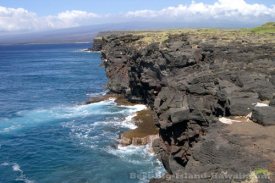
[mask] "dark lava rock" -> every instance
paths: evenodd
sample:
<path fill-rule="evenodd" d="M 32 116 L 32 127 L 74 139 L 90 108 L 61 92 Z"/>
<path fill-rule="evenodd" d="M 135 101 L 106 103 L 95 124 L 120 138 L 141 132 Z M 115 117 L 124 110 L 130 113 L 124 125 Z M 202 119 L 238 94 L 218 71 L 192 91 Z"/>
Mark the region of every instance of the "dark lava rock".
<path fill-rule="evenodd" d="M 234 116 L 245 116 L 249 114 L 253 109 L 258 100 L 258 95 L 257 93 L 247 92 L 236 92 L 232 94 L 229 100 L 230 100 L 230 114 Z"/>
<path fill-rule="evenodd" d="M 102 49 L 103 44 L 103 40 L 99 38 L 93 40 L 92 49 L 91 47 L 90 51 L 101 51 Z"/>
<path fill-rule="evenodd" d="M 252 118 L 259 123 L 266 125 L 274 124 L 274 107 L 254 108 L 255 104 L 263 100 L 271 100 L 270 106 L 274 106 L 274 94 L 275 88 L 274 71 L 275 45 L 271 43 L 256 42 L 260 37 L 252 37 L 244 41 L 242 37 L 234 39 L 235 33 L 225 32 L 218 36 L 214 34 L 210 36 L 199 31 L 197 34 L 193 32 L 171 35 L 161 45 L 158 38 L 152 43 L 144 42 L 144 36 L 128 33 L 103 36 L 102 40 L 97 42 L 101 44 L 102 58 L 108 79 L 108 87 L 111 92 L 123 94 L 126 98 L 147 104 L 154 112 L 155 125 L 159 128 L 160 139 L 153 144 L 154 150 L 169 174 L 174 174 L 182 170 L 193 172 L 215 171 L 223 168 L 232 174 L 239 171 L 248 170 L 259 162 L 250 157 L 246 157 L 245 148 L 236 145 L 235 139 L 225 137 L 218 133 L 224 127 L 215 125 L 219 116 L 244 116 L 253 111 Z M 178 182 L 173 180 L 158 179 L 151 182 Z M 203 179 L 202 182 L 210 182 Z M 244 160 L 239 162 L 239 158 Z"/>
<path fill-rule="evenodd" d="M 275 107 L 275 95 L 272 100 L 270 102 L 270 106 L 271 106 Z"/>
<path fill-rule="evenodd" d="M 271 125 L 275 125 L 275 107 L 257 107 L 253 110 L 252 115 L 252 120 L 262 125 L 267 126 Z"/>

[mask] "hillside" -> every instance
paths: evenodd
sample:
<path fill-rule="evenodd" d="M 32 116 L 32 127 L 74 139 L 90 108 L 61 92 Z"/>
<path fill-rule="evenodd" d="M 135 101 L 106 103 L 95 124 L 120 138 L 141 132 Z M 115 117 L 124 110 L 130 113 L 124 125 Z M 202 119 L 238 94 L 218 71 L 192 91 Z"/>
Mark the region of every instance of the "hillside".
<path fill-rule="evenodd" d="M 267 23 L 261 26 L 251 29 L 252 32 L 259 33 L 270 33 L 275 34 L 275 22 L 270 22 L 268 23 Z"/>
<path fill-rule="evenodd" d="M 215 40 L 217 44 L 221 45 L 225 45 L 231 42 L 242 42 L 242 44 L 252 43 L 255 44 L 271 43 L 275 43 L 275 22 L 270 22 L 258 27 L 250 29 L 191 29 L 174 29 L 150 31 L 116 31 L 102 32 L 94 39 L 99 40 L 103 37 L 101 36 L 116 35 L 120 36 L 125 35 L 129 35 L 127 34 L 138 36 L 139 38 L 132 42 L 132 46 L 134 46 L 139 49 L 149 45 L 153 43 L 157 43 L 161 44 L 168 40 L 170 36 L 171 37 L 176 36 L 182 34 L 187 34 L 193 37 L 193 39 L 200 39 L 205 40 L 209 39 L 211 40 Z M 261 33 L 261 35 L 258 34 Z"/>

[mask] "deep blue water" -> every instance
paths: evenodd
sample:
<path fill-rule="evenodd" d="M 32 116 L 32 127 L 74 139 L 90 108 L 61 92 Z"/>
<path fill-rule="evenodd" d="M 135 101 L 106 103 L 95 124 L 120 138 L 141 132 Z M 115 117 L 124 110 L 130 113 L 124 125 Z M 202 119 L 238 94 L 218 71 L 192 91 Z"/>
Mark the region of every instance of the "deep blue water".
<path fill-rule="evenodd" d="M 144 107 L 139 105 L 131 107 L 119 107 L 111 100 L 104 101 L 94 104 L 80 105 L 91 96 L 101 94 L 105 92 L 106 79 L 104 70 L 100 65 L 100 54 L 81 52 L 80 50 L 90 46 L 86 44 L 61 44 L 59 45 L 36 45 L 0 46 L 0 183 L 32 182 L 41 183 L 117 183 L 146 182 L 135 179 L 130 179 L 129 174 L 134 177 L 136 173 L 148 172 L 152 174 L 163 170 L 156 158 L 148 152 L 148 147 L 116 147 L 119 133 L 130 128 L 134 128 L 130 118 L 134 113 Z"/>

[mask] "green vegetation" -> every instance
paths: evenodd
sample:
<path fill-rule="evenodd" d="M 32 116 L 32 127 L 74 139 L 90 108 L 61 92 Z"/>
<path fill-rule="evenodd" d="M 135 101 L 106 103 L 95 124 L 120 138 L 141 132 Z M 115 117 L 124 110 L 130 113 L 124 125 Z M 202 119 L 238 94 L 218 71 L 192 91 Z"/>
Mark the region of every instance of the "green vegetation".
<path fill-rule="evenodd" d="M 174 35 L 185 34 L 192 35 L 192 37 L 198 40 L 202 40 L 207 39 L 217 40 L 217 44 L 226 44 L 233 41 L 236 42 L 240 42 L 243 44 L 247 44 L 252 43 L 261 44 L 269 42 L 275 42 L 275 22 L 270 22 L 258 27 L 250 29 L 214 29 L 210 28 L 206 29 L 175 29 L 159 31 L 153 31 L 131 32 L 136 35 L 140 35 L 142 38 L 137 42 L 140 47 L 143 47 L 152 43 L 156 43 L 157 42 L 161 44 L 165 42 L 169 37 Z"/>
<path fill-rule="evenodd" d="M 259 168 L 254 171 L 256 175 L 269 175 L 270 173 L 267 169 Z"/>
<path fill-rule="evenodd" d="M 251 29 L 252 32 L 259 33 L 271 33 L 275 34 L 275 22 L 269 22 L 261 26 Z"/>
<path fill-rule="evenodd" d="M 250 28 L 244 29 L 216 29 L 212 28 L 202 29 L 173 29 L 150 31 L 124 31 L 106 32 L 99 35 L 100 36 L 107 36 L 113 34 L 121 35 L 125 35 L 130 34 L 140 36 L 140 39 L 136 40 L 137 41 L 131 43 L 131 46 L 135 46 L 136 48 L 141 49 L 153 43 L 159 43 L 160 45 L 164 44 L 170 38 L 168 37 L 184 34 L 193 38 L 190 40 L 191 44 L 196 44 L 199 42 L 210 41 L 215 42 L 216 45 L 225 45 L 231 42 L 237 42 L 241 44 L 256 44 L 275 43 L 275 22 L 270 22 L 255 28 L 248 29 Z"/>

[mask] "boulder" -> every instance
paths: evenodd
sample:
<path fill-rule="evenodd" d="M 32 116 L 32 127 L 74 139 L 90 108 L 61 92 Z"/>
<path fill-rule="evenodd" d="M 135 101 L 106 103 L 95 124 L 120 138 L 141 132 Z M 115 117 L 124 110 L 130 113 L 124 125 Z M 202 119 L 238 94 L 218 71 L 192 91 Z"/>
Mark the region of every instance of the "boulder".
<path fill-rule="evenodd" d="M 192 48 L 192 54 L 197 64 L 200 60 L 201 62 L 203 58 L 202 54 L 202 50 L 200 46 L 198 45 L 193 45 Z"/>
<path fill-rule="evenodd" d="M 191 120 L 201 122 L 207 122 L 207 120 L 203 114 L 200 111 L 196 110 L 195 110 L 191 112 L 189 110 L 178 108 L 173 108 L 169 109 L 171 117 L 171 120 L 173 124 L 179 123 L 181 122 L 185 122 L 185 123 Z"/>
<path fill-rule="evenodd" d="M 235 92 L 233 93 L 232 93 L 229 99 L 230 103 L 230 114 L 233 116 L 245 116 L 249 114 L 253 109 L 254 105 L 257 103 L 258 99 L 258 95 L 257 93 L 247 92 Z"/>
<path fill-rule="evenodd" d="M 275 74 L 272 75 L 270 80 L 273 85 L 275 86 Z"/>
<path fill-rule="evenodd" d="M 275 125 L 275 107 L 255 107 L 253 111 L 252 112 L 252 117 L 251 117 L 253 121 L 262 125 L 265 126 Z"/>
<path fill-rule="evenodd" d="M 184 109 L 180 108 L 172 108 L 168 110 L 170 111 L 169 112 L 171 117 L 171 121 L 174 123 L 185 122 L 189 120 L 189 115 L 190 111 L 183 108 Z"/>
<path fill-rule="evenodd" d="M 270 106 L 271 106 L 275 107 L 275 95 L 272 100 L 270 102 Z"/>

